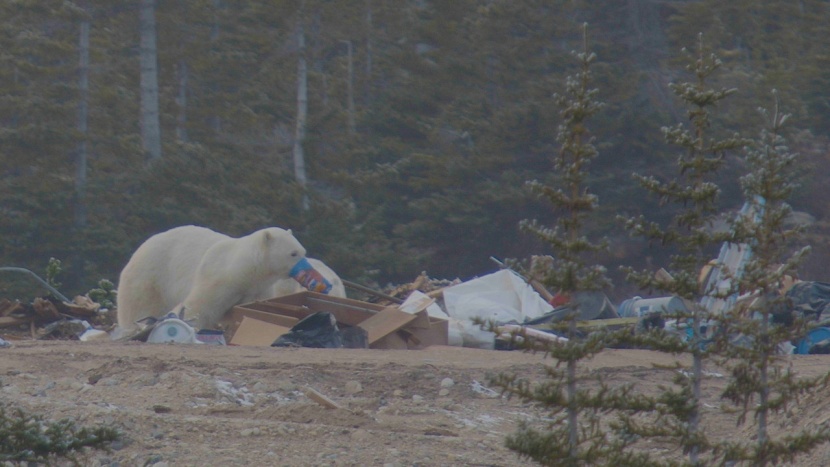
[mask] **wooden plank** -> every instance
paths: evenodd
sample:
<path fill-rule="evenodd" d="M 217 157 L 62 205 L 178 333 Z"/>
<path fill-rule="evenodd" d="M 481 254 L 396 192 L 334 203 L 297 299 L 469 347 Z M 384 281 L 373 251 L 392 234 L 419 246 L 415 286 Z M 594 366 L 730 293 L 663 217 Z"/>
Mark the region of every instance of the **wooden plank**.
<path fill-rule="evenodd" d="M 307 397 L 328 409 L 339 409 L 342 407 L 321 393 L 310 387 L 306 387 L 304 392 Z"/>
<path fill-rule="evenodd" d="M 548 303 L 553 299 L 553 295 L 545 288 L 545 286 L 535 279 L 529 279 L 529 283 L 534 290 Z"/>
<path fill-rule="evenodd" d="M 549 342 L 567 342 L 568 339 L 527 326 L 515 325 L 500 325 L 496 329 L 501 337 L 508 337 L 513 333 L 528 338 Z"/>
<path fill-rule="evenodd" d="M 337 297 L 309 291 L 305 291 L 299 293 L 286 296 L 269 299 L 268 302 L 311 306 L 311 302 L 316 301 L 322 301 L 342 305 L 348 305 L 366 310 L 379 311 L 384 308 L 383 306 L 349 298 Z"/>
<path fill-rule="evenodd" d="M 292 305 L 285 305 L 273 302 L 266 305 L 258 303 L 258 308 L 269 313 L 276 313 L 301 319 L 317 312 L 328 312 L 335 316 L 337 322 L 352 326 L 356 325 L 372 316 L 375 313 L 360 309 L 355 309 L 347 305 L 335 303 L 323 302 L 311 303 L 309 307 L 300 307 Z"/>
<path fill-rule="evenodd" d="M 390 334 L 403 327 L 415 320 L 418 316 L 401 311 L 395 306 L 391 306 L 386 308 L 369 318 L 359 323 L 358 326 L 366 330 L 368 335 L 368 342 L 370 346 L 377 341 L 385 336 Z"/>
<path fill-rule="evenodd" d="M 5 316 L 0 318 L 0 327 L 11 327 L 28 323 L 31 321 L 31 318 L 25 317 L 20 318 L 16 317 Z"/>
<path fill-rule="evenodd" d="M 313 292 L 305 291 L 294 294 L 240 305 L 234 308 L 243 308 L 284 315 L 302 319 L 316 312 L 323 311 L 332 313 L 338 322 L 352 326 L 356 325 L 383 309 L 383 306 L 352 299 L 330 296 Z"/>
<path fill-rule="evenodd" d="M 291 320 L 295 323 L 316 312 L 306 307 L 293 305 L 262 302 L 254 302 L 242 305 L 238 305 L 233 308 L 233 313 L 238 312 L 256 314 L 258 320 L 261 316 L 268 315 L 276 316 Z"/>
<path fill-rule="evenodd" d="M 18 301 L 13 302 L 5 298 L 0 300 L 0 317 L 4 317 L 9 316 L 15 313 L 25 312 L 25 306 Z"/>
<path fill-rule="evenodd" d="M 632 317 L 628 318 L 616 318 L 604 319 L 581 321 L 577 321 L 577 327 L 581 328 L 600 327 L 619 326 L 636 325 L 639 319 L 638 317 Z"/>

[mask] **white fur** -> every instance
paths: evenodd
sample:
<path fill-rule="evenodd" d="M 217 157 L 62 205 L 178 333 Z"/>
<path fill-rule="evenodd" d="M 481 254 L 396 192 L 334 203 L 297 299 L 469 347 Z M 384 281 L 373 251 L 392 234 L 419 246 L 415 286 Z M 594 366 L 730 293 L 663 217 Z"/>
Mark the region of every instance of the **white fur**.
<path fill-rule="evenodd" d="M 138 248 L 120 275 L 117 300 L 118 326 L 126 331 L 136 328 L 135 322 L 148 316 L 159 317 L 170 311 L 177 311 L 184 305 L 184 318 L 192 321 L 196 328 L 212 327 L 236 304 L 271 298 L 276 280 L 289 278 L 288 273 L 295 263 L 305 256 L 306 251 L 289 230 L 273 227 L 260 230 L 244 237 L 234 238 L 199 226 L 183 226 L 152 236 Z"/>

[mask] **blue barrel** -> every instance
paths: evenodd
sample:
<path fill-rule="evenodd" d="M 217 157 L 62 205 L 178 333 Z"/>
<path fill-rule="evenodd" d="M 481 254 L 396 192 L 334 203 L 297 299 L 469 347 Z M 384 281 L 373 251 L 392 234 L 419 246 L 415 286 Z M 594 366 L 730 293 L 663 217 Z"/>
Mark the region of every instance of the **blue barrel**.
<path fill-rule="evenodd" d="M 795 354 L 809 354 L 812 347 L 817 344 L 830 338 L 830 328 L 826 327 L 818 327 L 808 332 L 808 335 L 796 344 Z"/>

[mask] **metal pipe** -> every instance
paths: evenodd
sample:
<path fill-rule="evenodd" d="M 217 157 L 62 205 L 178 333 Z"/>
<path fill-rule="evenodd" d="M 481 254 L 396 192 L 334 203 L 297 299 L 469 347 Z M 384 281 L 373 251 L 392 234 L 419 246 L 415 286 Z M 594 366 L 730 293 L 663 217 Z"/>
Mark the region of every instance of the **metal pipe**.
<path fill-rule="evenodd" d="M 18 272 L 26 274 L 33 278 L 52 293 L 56 297 L 60 299 L 64 302 L 71 302 L 68 298 L 63 295 L 53 287 L 46 281 L 41 278 L 36 274 L 28 269 L 17 267 L 0 267 L 0 272 Z"/>

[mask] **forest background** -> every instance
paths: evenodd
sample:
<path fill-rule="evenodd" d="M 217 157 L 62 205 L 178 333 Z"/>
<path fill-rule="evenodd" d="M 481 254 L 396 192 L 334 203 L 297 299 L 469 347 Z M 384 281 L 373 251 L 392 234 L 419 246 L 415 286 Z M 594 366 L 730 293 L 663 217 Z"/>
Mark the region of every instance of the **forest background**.
<path fill-rule="evenodd" d="M 658 269 L 673 251 L 629 237 L 616 219 L 644 214 L 661 223 L 675 213 L 649 196 L 630 175 L 635 172 L 664 179 L 675 175 L 676 156 L 664 141 L 660 128 L 686 121 L 685 111 L 667 85 L 688 78 L 682 68 L 684 48 L 695 49 L 698 33 L 725 64 L 712 87 L 738 88 L 713 127 L 753 137 L 763 125 L 755 108 L 770 105 L 772 88 L 778 90 L 784 110 L 792 113 L 790 148 L 800 154 L 799 187 L 791 201 L 800 221 L 809 222 L 808 241 L 814 251 L 799 271 L 803 279 L 830 280 L 824 266 L 830 252 L 830 170 L 830 33 L 830 1 L 581 0 L 274 0 L 266 2 L 227 0 L 5 0 L 0 11 L 0 266 L 22 266 L 42 274 L 51 256 L 63 261 L 62 292 L 85 293 L 103 277 L 114 281 L 135 248 L 149 236 L 175 226 L 196 223 L 237 237 L 270 225 L 291 228 L 312 256 L 323 260 L 344 278 L 374 286 L 412 281 L 422 270 L 433 278 L 465 279 L 495 270 L 491 258 L 521 258 L 548 253 L 545 246 L 517 227 L 523 218 L 550 225 L 558 214 L 524 187 L 529 179 L 551 184 L 559 117 L 554 98 L 578 64 L 570 52 L 580 49 L 582 23 L 588 23 L 592 49 L 599 57 L 592 69 L 604 108 L 592 121 L 598 153 L 588 183 L 600 198 L 600 212 L 586 228 L 591 237 L 608 239 L 611 252 L 598 261 L 607 267 L 616 287 L 607 293 L 615 302 L 642 292 L 624 281 L 617 265 Z M 733 157 L 722 172 L 720 204 L 725 213 L 737 211 L 743 203 L 737 178 L 748 170 Z M 0 273 L 0 297 L 16 298 L 21 279 Z"/>

